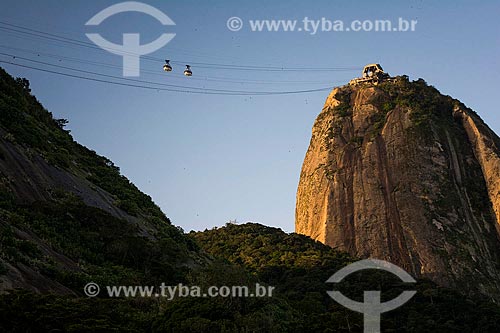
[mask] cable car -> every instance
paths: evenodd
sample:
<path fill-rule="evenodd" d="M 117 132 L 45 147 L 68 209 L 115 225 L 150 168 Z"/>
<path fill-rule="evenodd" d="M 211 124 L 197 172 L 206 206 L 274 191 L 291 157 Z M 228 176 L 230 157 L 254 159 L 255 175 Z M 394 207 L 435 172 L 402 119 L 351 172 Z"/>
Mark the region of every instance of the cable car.
<path fill-rule="evenodd" d="M 192 72 L 190 68 L 190 65 L 186 65 L 186 69 L 184 71 L 184 75 L 187 76 L 192 76 Z"/>
<path fill-rule="evenodd" d="M 173 71 L 172 70 L 172 68 L 169 62 L 171 60 L 165 60 L 165 64 L 163 66 L 163 70 L 167 72 Z"/>

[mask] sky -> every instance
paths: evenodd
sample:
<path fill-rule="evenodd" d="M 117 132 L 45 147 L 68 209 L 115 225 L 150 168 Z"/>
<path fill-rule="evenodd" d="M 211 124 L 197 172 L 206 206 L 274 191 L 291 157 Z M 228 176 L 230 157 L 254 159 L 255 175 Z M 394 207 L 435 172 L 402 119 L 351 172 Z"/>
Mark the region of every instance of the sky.
<path fill-rule="evenodd" d="M 0 63 L 12 76 L 29 78 L 33 93 L 55 117 L 69 119 L 68 128 L 78 142 L 111 159 L 134 184 L 152 197 L 174 224 L 186 230 L 201 230 L 223 225 L 230 220 L 257 222 L 292 232 L 294 228 L 295 196 L 302 164 L 310 139 L 313 122 L 321 110 L 330 89 L 360 75 L 360 68 L 369 63 L 380 63 L 390 75 L 409 75 L 410 79 L 423 78 L 442 92 L 460 100 L 477 112 L 495 132 L 500 133 L 498 110 L 500 39 L 500 3 L 496 1 L 209 1 L 141 1 L 160 10 L 174 21 L 176 25 L 164 26 L 145 13 L 127 12 L 109 17 L 98 26 L 85 26 L 88 20 L 103 9 L 120 1 L 1 0 L 0 20 L 0 61 L 91 78 L 104 78 L 90 72 L 112 76 L 105 80 L 116 82 L 132 82 L 122 80 L 122 57 L 96 47 L 83 46 L 78 41 L 91 44 L 85 33 L 98 33 L 110 41 L 120 45 L 123 33 L 140 33 L 141 43 L 149 43 L 164 33 L 176 33 L 175 37 L 161 49 L 141 57 L 141 76 L 130 79 L 194 88 L 251 92 L 287 92 L 328 88 L 321 91 L 297 94 L 235 95 L 195 94 L 115 85 L 45 72 L 10 64 Z M 249 20 L 297 20 L 301 24 L 305 16 L 310 20 L 342 20 L 347 27 L 354 20 L 417 20 L 415 31 L 316 31 L 252 31 Z M 238 32 L 228 29 L 227 22 L 230 17 L 240 17 L 244 25 Z M 172 59 L 173 72 L 165 73 L 162 69 L 162 59 Z M 193 77 L 181 75 L 185 64 L 192 64 Z M 62 42 L 56 36 L 69 38 L 75 42 Z M 286 70 L 268 70 L 277 67 Z M 147 85 L 134 81 L 134 85 Z"/>

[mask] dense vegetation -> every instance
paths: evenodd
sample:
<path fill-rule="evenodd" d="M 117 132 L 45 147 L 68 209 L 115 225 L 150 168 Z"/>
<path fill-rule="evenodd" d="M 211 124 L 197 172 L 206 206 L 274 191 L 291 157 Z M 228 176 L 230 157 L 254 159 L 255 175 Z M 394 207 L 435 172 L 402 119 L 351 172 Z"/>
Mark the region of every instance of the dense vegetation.
<path fill-rule="evenodd" d="M 0 330 L 21 332 L 38 329 L 48 330 L 57 329 L 68 332 L 103 331 L 117 330 L 131 332 L 155 331 L 172 332 L 362 332 L 362 316 L 338 305 L 326 294 L 326 290 L 338 289 L 351 298 L 362 301 L 363 290 L 383 290 L 383 301 L 394 298 L 403 290 L 417 289 L 417 295 L 401 308 L 382 315 L 382 328 L 384 332 L 497 332 L 500 325 L 500 310 L 498 306 L 484 300 L 465 298 L 457 292 L 439 287 L 428 281 L 419 281 L 416 287 L 404 285 L 386 273 L 367 271 L 361 274 L 353 274 L 337 287 L 324 283 L 330 274 L 354 260 L 345 255 L 303 236 L 285 233 L 277 229 L 250 223 L 243 225 L 229 225 L 225 227 L 191 234 L 206 251 L 214 255 L 213 264 L 189 276 L 187 283 L 203 286 L 216 285 L 251 285 L 256 282 L 276 286 L 274 297 L 254 298 L 206 298 L 180 297 L 173 300 L 82 298 L 67 297 L 52 295 L 40 295 L 19 291 L 0 297 Z"/>
<path fill-rule="evenodd" d="M 28 206 L 17 206 L 10 211 L 0 210 L 0 217 L 8 223 L 0 223 L 0 258 L 8 262 L 23 263 L 39 271 L 46 276 L 76 290 L 81 290 L 88 281 L 110 284 L 119 284 L 156 283 L 160 282 L 173 283 L 183 281 L 186 273 L 182 266 L 190 251 L 196 250 L 196 245 L 169 227 L 158 227 L 154 235 L 155 240 L 140 235 L 139 226 L 125 222 L 99 209 L 87 206 L 78 198 L 69 196 L 53 202 L 37 202 Z M 27 239 L 20 239 L 14 230 L 28 230 L 58 253 L 61 253 L 79 265 L 77 269 L 71 270 L 61 266 L 50 257 L 40 251 L 34 241 Z"/>
<path fill-rule="evenodd" d="M 415 126 L 419 127 L 422 130 L 429 129 L 430 122 L 434 123 L 447 122 L 452 119 L 452 111 L 454 106 L 459 102 L 451 97 L 442 95 L 435 87 L 429 85 L 421 78 L 415 81 L 410 82 L 407 76 L 401 76 L 394 82 L 385 82 L 379 85 L 379 88 L 386 92 L 388 98 L 382 106 L 383 111 L 388 111 L 397 106 L 404 108 L 411 109 L 411 117 Z"/>
<path fill-rule="evenodd" d="M 349 277 L 336 288 L 324 282 L 336 271 L 355 260 L 307 237 L 295 234 L 287 234 L 279 229 L 250 223 L 243 225 L 233 225 L 229 224 L 225 227 L 191 234 L 205 250 L 215 256 L 224 258 L 231 263 L 242 266 L 259 280 L 276 287 L 276 296 L 285 299 L 298 318 L 298 323 L 291 323 L 292 331 L 335 332 L 362 332 L 362 315 L 350 311 L 337 304 L 327 295 L 326 291 L 336 289 L 342 291 L 345 295 L 362 302 L 363 290 L 382 290 L 383 301 L 395 298 L 402 290 L 413 290 L 415 286 L 402 284 L 391 275 L 383 272 L 366 271 Z M 386 332 L 496 332 L 500 326 L 500 308 L 485 300 L 467 298 L 454 291 L 439 287 L 429 281 L 419 281 L 416 287 L 417 295 L 400 309 L 382 315 L 382 329 Z"/>
<path fill-rule="evenodd" d="M 78 196 L 53 188 L 52 200 L 28 204 L 18 203 L 0 174 L 0 279 L 9 272 L 9 266 L 28 267 L 69 289 L 75 295 L 40 294 L 17 289 L 0 297 L 0 332 L 7 332 L 110 332 L 362 332 L 363 316 L 346 309 L 333 301 L 325 292 L 335 287 L 324 282 L 335 272 L 356 259 L 301 235 L 285 233 L 278 229 L 251 223 L 240 225 L 229 224 L 221 228 L 186 234 L 172 225 L 155 204 L 124 177 L 111 161 L 76 143 L 64 128 L 66 120 L 53 118 L 30 93 L 28 80 L 15 80 L 0 69 L 0 126 L 7 134 L 2 138 L 42 156 L 50 163 L 88 180 L 115 196 L 118 205 L 143 222 L 131 223 L 97 208 L 87 206 Z M 428 281 L 420 281 L 417 285 L 418 294 L 403 307 L 382 316 L 383 332 L 496 332 L 500 326 L 500 308 L 486 300 L 465 298 L 457 292 L 441 288 Z M 207 298 L 179 297 L 169 301 L 161 298 L 108 298 L 102 293 L 96 298 L 83 297 L 82 286 L 90 281 L 106 285 L 150 285 L 183 283 L 203 287 L 263 284 L 276 287 L 273 297 L 253 298 Z M 362 301 L 363 290 L 383 290 L 383 301 L 393 298 L 403 290 L 416 288 L 401 283 L 388 274 L 377 272 L 365 272 L 352 275 L 336 288 L 351 298 Z M 64 265 L 47 254 L 49 249 L 67 257 L 71 264 Z M 345 105 L 341 111 L 348 113 L 349 107 Z M 0 164 L 4 160 L 0 150 Z"/>

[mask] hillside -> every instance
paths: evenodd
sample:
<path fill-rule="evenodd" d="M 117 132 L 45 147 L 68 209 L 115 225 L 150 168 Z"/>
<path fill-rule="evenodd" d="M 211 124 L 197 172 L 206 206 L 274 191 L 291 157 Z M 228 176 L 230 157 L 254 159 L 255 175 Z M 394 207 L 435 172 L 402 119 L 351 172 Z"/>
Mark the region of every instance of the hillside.
<path fill-rule="evenodd" d="M 68 131 L 64 129 L 65 119 L 56 119 L 31 95 L 28 80 L 14 79 L 0 69 L 0 217 L 1 239 L 0 266 L 2 273 L 0 291 L 17 288 L 43 292 L 78 294 L 87 281 L 110 281 L 123 283 L 137 281 L 163 281 L 167 277 L 170 282 L 183 281 L 188 267 L 196 264 L 199 259 L 196 255 L 197 247 L 176 228 L 147 195 L 141 192 L 120 173 L 118 168 L 110 161 L 74 141 Z"/>
<path fill-rule="evenodd" d="M 336 288 L 325 282 L 333 273 L 356 259 L 303 235 L 295 234 L 287 234 L 281 230 L 253 223 L 248 223 L 243 225 L 228 224 L 224 227 L 189 234 L 209 253 L 244 268 L 259 280 L 276 287 L 276 296 L 284 299 L 293 312 L 295 322 L 290 322 L 287 331 L 294 332 L 361 332 L 363 327 L 362 316 L 346 309 L 335 302 L 327 295 L 326 291 L 335 289 L 358 301 L 362 301 L 364 290 L 382 290 L 382 297 L 384 301 L 395 297 L 404 290 L 417 289 L 417 295 L 402 307 L 394 311 L 383 314 L 382 332 L 496 332 L 500 326 L 500 307 L 483 299 L 464 297 L 457 291 L 440 287 L 428 280 L 419 280 L 416 286 L 406 286 L 391 274 L 369 270 L 352 274 Z"/>
<path fill-rule="evenodd" d="M 411 82 L 405 77 L 398 77 L 397 81 L 378 84 L 349 85 L 333 89 L 313 126 L 311 142 L 303 163 L 297 194 L 296 215 L 296 232 L 307 235 L 328 245 L 356 256 L 381 258 L 397 264 L 415 276 L 430 279 L 444 286 L 450 286 L 471 294 L 478 293 L 500 299 L 499 179 L 500 175 L 500 140 L 475 113 L 457 100 L 444 95 L 421 79 Z"/>

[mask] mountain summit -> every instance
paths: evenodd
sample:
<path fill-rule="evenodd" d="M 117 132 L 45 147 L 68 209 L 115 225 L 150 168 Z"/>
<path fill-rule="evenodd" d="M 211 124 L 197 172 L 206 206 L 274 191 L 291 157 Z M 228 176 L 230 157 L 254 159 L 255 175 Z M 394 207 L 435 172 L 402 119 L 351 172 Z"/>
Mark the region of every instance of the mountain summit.
<path fill-rule="evenodd" d="M 444 95 L 421 79 L 410 82 L 406 76 L 400 76 L 393 82 L 337 87 L 330 94 L 312 129 L 312 138 L 303 164 L 297 193 L 295 229 L 297 233 L 305 234 L 330 246 L 357 256 L 384 259 L 399 265 L 415 276 L 431 279 L 440 284 L 496 297 L 500 296 L 500 181 L 500 140 L 475 112 L 466 107 L 459 101 Z"/>

